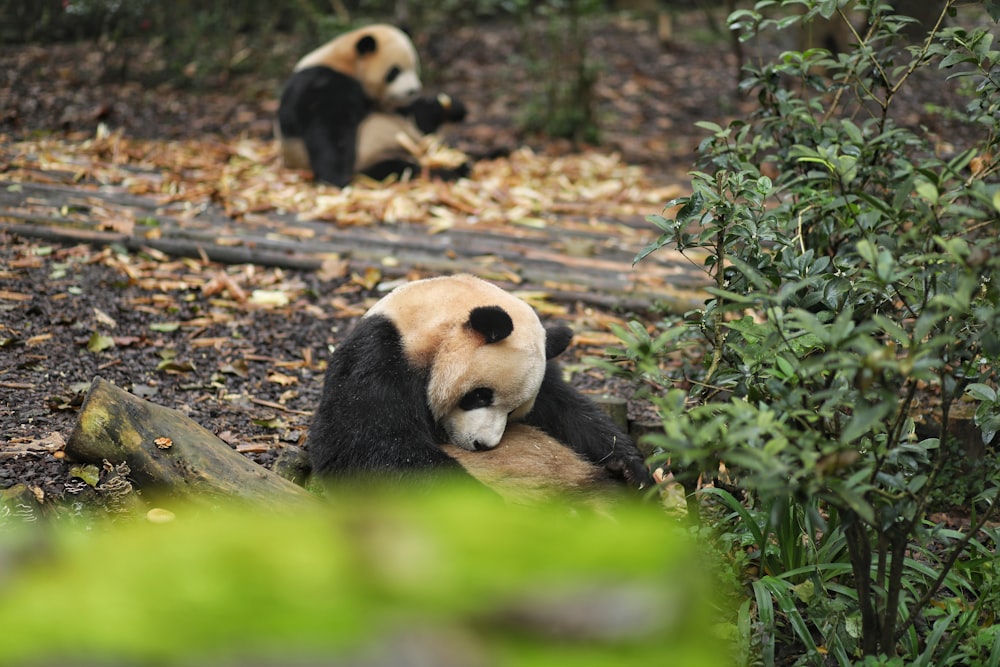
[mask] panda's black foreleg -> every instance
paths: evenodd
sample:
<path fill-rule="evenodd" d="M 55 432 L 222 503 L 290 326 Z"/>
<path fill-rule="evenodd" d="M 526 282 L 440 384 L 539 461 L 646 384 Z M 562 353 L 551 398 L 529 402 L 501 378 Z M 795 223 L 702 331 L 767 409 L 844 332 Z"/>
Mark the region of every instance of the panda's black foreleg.
<path fill-rule="evenodd" d="M 370 316 L 362 319 L 335 350 L 326 374 L 321 398 L 310 428 L 307 445 L 314 473 L 328 477 L 368 477 L 386 480 L 400 480 L 412 478 L 416 472 L 438 471 L 468 476 L 464 469 L 438 447 L 434 422 L 426 403 L 426 374 L 414 370 L 405 359 L 401 338 L 395 326 L 386 317 Z"/>
<path fill-rule="evenodd" d="M 354 175 L 357 151 L 356 152 L 357 133 L 348 131 L 343 128 L 334 128 L 324 121 L 315 120 L 308 126 L 303 136 L 315 180 L 321 182 L 343 187 L 350 183 Z"/>
<path fill-rule="evenodd" d="M 601 408 L 565 381 L 562 376 L 562 371 L 557 363 L 550 361 L 547 366 L 545 376 L 534 406 L 525 419 L 527 423 L 541 429 L 557 440 L 565 444 L 588 460 L 600 466 L 639 489 L 654 486 L 654 480 L 640 452 L 634 443 Z"/>

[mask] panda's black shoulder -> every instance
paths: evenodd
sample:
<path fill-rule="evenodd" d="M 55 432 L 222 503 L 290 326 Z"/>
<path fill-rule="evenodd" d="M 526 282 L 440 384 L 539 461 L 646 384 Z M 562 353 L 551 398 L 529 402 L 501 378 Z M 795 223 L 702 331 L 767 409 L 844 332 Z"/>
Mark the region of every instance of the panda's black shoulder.
<path fill-rule="evenodd" d="M 371 373 L 383 373 L 389 370 L 397 372 L 410 366 L 405 354 L 401 334 L 393 321 L 382 314 L 373 314 L 361 318 L 355 322 L 335 351 L 333 359 L 339 363 L 347 362 L 361 378 Z"/>
<path fill-rule="evenodd" d="M 433 469 L 457 470 L 459 465 L 440 449 L 433 417 L 427 404 L 427 370 L 415 367 L 408 361 L 400 333 L 393 321 L 379 313 L 362 317 L 335 349 L 327 370 L 320 401 L 310 427 L 307 446 L 314 472 L 320 475 L 369 475 L 399 477 L 414 471 Z"/>
<path fill-rule="evenodd" d="M 290 89 L 317 95 L 335 95 L 349 100 L 353 97 L 360 98 L 362 102 L 367 104 L 361 83 L 354 77 L 322 65 L 316 65 L 295 71 L 286 84 L 286 91 Z"/>
<path fill-rule="evenodd" d="M 360 82 L 355 78 L 325 66 L 314 66 L 295 71 L 286 84 L 279 105 L 279 121 L 283 135 L 293 137 L 302 136 L 305 122 L 326 118 L 330 122 L 341 122 L 348 121 L 356 124 L 371 111 L 372 105 L 365 95 Z"/>

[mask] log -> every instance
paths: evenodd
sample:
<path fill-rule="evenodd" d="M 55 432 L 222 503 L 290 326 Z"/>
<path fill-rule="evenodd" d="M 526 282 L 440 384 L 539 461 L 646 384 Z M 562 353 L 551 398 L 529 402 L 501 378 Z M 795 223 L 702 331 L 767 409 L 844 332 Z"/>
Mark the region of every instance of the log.
<path fill-rule="evenodd" d="M 127 463 L 131 471 L 129 477 L 136 487 L 152 495 L 212 504 L 229 499 L 241 500 L 268 507 L 288 509 L 318 502 L 315 496 L 239 454 L 209 431 L 174 409 L 154 404 L 133 395 L 98 376 L 93 382 L 81 408 L 78 422 L 65 447 L 65 454 L 74 460 L 101 466 L 105 460 L 114 464 Z"/>

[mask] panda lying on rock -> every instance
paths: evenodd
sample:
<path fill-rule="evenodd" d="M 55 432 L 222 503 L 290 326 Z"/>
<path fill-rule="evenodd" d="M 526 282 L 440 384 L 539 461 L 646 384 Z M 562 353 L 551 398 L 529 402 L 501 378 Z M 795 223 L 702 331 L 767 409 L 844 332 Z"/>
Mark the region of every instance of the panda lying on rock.
<path fill-rule="evenodd" d="M 327 371 L 321 399 L 310 428 L 307 445 L 314 473 L 324 477 L 405 480 L 430 471 L 466 473 L 504 495 L 505 479 L 518 491 L 551 489 L 575 492 L 616 480 L 638 489 L 652 486 L 653 480 L 638 449 L 601 409 L 564 381 L 555 357 L 568 346 L 572 333 L 566 325 L 544 327 L 530 305 L 492 284 L 467 274 L 421 280 L 401 285 L 377 302 L 359 321 L 335 350 Z"/>
<path fill-rule="evenodd" d="M 414 140 L 437 130 L 443 123 L 463 121 L 466 109 L 460 103 L 445 96 L 421 96 L 422 86 L 419 74 L 419 60 L 412 42 L 404 32 L 390 25 L 376 24 L 345 33 L 306 55 L 298 63 L 281 96 L 276 127 L 284 165 L 290 168 L 310 168 L 317 180 L 340 186 L 346 186 L 356 174 L 362 173 L 381 180 L 390 175 L 419 171 L 419 166 L 396 138 L 399 132 Z M 458 177 L 468 172 L 467 166 L 439 173 L 445 177 Z"/>

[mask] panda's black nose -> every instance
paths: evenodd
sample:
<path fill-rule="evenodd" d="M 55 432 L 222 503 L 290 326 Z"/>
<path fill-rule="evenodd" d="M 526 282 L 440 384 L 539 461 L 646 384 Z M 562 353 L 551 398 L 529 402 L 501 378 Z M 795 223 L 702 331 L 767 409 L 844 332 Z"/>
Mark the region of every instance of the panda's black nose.
<path fill-rule="evenodd" d="M 484 451 L 490 448 L 478 440 L 475 440 L 473 443 L 474 449 L 477 451 Z"/>

